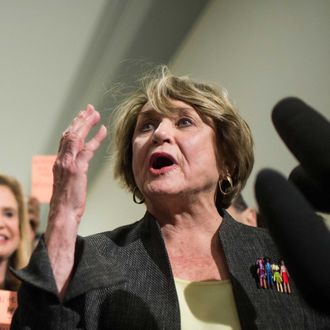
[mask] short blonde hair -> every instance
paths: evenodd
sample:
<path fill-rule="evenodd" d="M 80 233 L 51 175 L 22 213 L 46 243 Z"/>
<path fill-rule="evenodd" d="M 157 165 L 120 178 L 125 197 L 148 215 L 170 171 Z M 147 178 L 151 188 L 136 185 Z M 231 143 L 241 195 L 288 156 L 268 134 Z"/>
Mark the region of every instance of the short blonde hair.
<path fill-rule="evenodd" d="M 27 265 L 30 257 L 32 248 L 28 236 L 28 225 L 29 227 L 26 205 L 22 187 L 20 183 L 14 178 L 0 173 L 0 186 L 5 186 L 9 188 L 15 197 L 18 205 L 19 230 L 20 234 L 20 239 L 18 247 L 12 255 L 9 260 L 9 265 L 15 269 L 19 269 Z M 19 285 L 19 281 L 15 278 L 9 273 L 9 278 L 5 281 L 9 282 L 12 289 L 17 289 Z"/>
<path fill-rule="evenodd" d="M 241 117 L 230 100 L 226 91 L 219 86 L 209 83 L 197 82 L 185 76 L 181 77 L 172 75 L 167 66 L 162 65 L 140 80 L 138 89 L 116 108 L 114 112 L 111 145 L 112 154 L 114 158 L 114 176 L 123 186 L 132 192 L 136 186 L 132 168 L 132 139 L 138 116 L 143 106 L 148 102 L 156 111 L 171 115 L 171 100 L 175 99 L 186 103 L 194 108 L 204 121 L 212 120 L 215 126 L 220 179 L 226 179 L 227 175 L 231 176 L 233 187 L 228 194 L 222 194 L 219 189 L 216 196 L 222 208 L 228 207 L 231 201 L 243 188 L 251 172 L 254 160 L 253 151 L 253 141 L 250 129 L 246 122 Z"/>

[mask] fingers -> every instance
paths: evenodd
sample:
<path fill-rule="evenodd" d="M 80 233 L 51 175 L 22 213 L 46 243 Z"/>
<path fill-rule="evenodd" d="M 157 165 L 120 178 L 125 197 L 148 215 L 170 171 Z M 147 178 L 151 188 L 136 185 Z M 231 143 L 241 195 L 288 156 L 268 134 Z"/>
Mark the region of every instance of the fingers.
<path fill-rule="evenodd" d="M 87 166 L 89 161 L 92 157 L 93 157 L 94 153 L 99 147 L 106 136 L 107 132 L 106 126 L 102 125 L 99 130 L 89 142 L 85 144 L 85 145 L 84 149 L 79 152 L 77 156 L 77 160 L 83 164 L 84 162 Z"/>
<path fill-rule="evenodd" d="M 84 164 L 84 162 L 88 162 L 92 157 L 94 153 L 99 147 L 106 136 L 107 130 L 103 124 L 98 131 L 89 142 L 85 142 L 87 136 L 91 130 L 100 120 L 100 115 L 92 105 L 88 105 L 85 110 L 79 112 L 72 122 L 70 126 L 66 129 L 61 138 L 57 160 L 57 167 L 69 169 L 76 169 L 79 173 L 79 168 L 76 167 L 80 165 L 80 170 L 84 171 L 88 168 L 88 164 Z M 78 162 L 75 164 L 77 157 L 79 158 Z"/>
<path fill-rule="evenodd" d="M 92 105 L 87 105 L 86 110 L 80 111 L 77 115 L 73 120 L 70 126 L 66 129 L 62 135 L 62 138 L 66 138 L 70 135 L 78 135 L 79 137 L 80 138 L 84 140 L 90 131 L 93 126 L 95 126 L 100 119 L 100 115 L 95 109 Z"/>
<path fill-rule="evenodd" d="M 100 114 L 95 110 L 94 106 L 93 106 L 89 104 L 84 111 L 80 111 L 76 117 L 74 119 L 70 127 L 69 128 L 69 132 L 71 133 L 78 134 L 81 139 L 85 139 L 88 134 L 93 126 L 94 126 L 99 122 L 100 118 Z"/>
<path fill-rule="evenodd" d="M 96 111 L 92 105 L 88 105 L 84 111 L 80 111 L 76 117 L 73 120 L 71 124 L 64 132 L 61 139 L 59 149 L 59 153 L 64 152 L 72 154 L 73 158 L 84 146 L 85 140 L 88 134 L 92 128 L 99 122 L 100 118 L 100 114 Z"/>
<path fill-rule="evenodd" d="M 98 131 L 94 136 L 89 142 L 85 144 L 85 149 L 95 152 L 99 147 L 106 136 L 107 134 L 107 130 L 105 126 L 103 124 Z"/>

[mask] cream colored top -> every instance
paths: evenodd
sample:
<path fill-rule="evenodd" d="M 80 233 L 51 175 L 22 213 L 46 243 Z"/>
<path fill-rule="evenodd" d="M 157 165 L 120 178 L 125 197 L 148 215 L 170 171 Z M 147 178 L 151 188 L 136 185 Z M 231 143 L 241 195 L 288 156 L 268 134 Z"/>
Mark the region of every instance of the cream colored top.
<path fill-rule="evenodd" d="M 181 320 L 181 330 L 192 330 L 196 329 L 211 330 L 211 329 L 232 330 L 241 329 L 230 280 L 193 282 L 175 278 L 175 283 L 179 301 Z"/>

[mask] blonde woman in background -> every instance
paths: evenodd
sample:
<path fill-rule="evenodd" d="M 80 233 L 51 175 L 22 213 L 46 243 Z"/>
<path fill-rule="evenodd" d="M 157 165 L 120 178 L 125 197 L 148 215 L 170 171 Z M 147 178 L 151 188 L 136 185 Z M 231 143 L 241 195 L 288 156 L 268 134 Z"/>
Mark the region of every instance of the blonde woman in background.
<path fill-rule="evenodd" d="M 28 221 L 22 188 L 19 182 L 15 179 L 6 175 L 0 174 L 0 289 L 5 290 L 17 290 L 20 282 L 10 273 L 9 268 L 19 269 L 25 266 L 28 262 L 31 251 L 31 245 L 27 235 L 28 229 Z"/>

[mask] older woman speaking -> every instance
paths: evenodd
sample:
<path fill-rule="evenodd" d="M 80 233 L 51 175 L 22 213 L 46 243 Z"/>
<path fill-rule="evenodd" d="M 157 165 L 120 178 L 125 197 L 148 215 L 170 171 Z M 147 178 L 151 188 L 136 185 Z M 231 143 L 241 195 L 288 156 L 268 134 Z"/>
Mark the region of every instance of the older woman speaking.
<path fill-rule="evenodd" d="M 145 216 L 135 223 L 86 238 L 77 237 L 78 227 L 85 208 L 88 163 L 106 135 L 106 129 L 103 125 L 90 140 L 86 142 L 87 133 L 99 122 L 100 116 L 91 105 L 77 116 L 62 136 L 57 159 L 54 166 L 54 190 L 50 205 L 48 227 L 27 268 L 17 274 L 23 283 L 19 295 L 19 307 L 14 317 L 12 329 L 240 329 L 267 328 L 286 329 L 319 328 L 330 324 L 328 320 L 307 307 L 292 283 L 292 294 L 281 294 L 276 291 L 257 288 L 255 261 L 261 256 L 277 259 L 281 257 L 265 229 L 248 227 L 235 221 L 224 210 L 244 186 L 253 166 L 253 145 L 249 127 L 234 108 L 225 91 L 210 84 L 195 82 L 186 77 L 176 77 L 164 66 L 155 74 L 142 81 L 140 88 L 115 110 L 113 139 L 114 175 L 133 195 L 133 200 L 146 206 Z"/>

